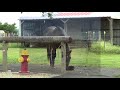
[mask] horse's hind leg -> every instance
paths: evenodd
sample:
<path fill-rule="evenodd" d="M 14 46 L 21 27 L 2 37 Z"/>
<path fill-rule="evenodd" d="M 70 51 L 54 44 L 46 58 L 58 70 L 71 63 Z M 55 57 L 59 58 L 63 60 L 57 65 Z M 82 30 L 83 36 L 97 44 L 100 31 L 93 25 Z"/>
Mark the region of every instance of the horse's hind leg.
<path fill-rule="evenodd" d="M 47 48 L 47 55 L 48 59 L 50 62 L 50 66 L 53 67 L 54 67 L 55 60 L 56 56 L 56 49 L 53 45 L 49 45 Z"/>
<path fill-rule="evenodd" d="M 69 44 L 66 44 L 66 70 L 74 70 L 74 66 L 69 66 L 71 58 L 71 54 L 72 50 L 71 51 L 68 45 Z"/>
<path fill-rule="evenodd" d="M 70 63 L 71 55 L 70 55 L 72 50 L 71 50 L 67 52 L 68 55 L 66 57 L 66 67 L 68 67 Z"/>
<path fill-rule="evenodd" d="M 51 52 L 51 48 L 49 44 L 47 47 L 47 58 L 49 62 L 50 60 Z"/>
<path fill-rule="evenodd" d="M 68 67 L 70 62 L 71 56 L 71 51 L 67 43 L 66 45 L 66 67 Z"/>

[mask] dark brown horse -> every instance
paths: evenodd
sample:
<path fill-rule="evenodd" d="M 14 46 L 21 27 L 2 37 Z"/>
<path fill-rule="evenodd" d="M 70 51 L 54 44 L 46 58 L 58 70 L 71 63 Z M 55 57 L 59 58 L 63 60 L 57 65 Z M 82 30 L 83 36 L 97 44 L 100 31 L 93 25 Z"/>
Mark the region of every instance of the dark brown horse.
<path fill-rule="evenodd" d="M 56 43 L 50 43 L 52 44 L 48 44 L 47 47 L 47 55 L 48 59 L 50 62 L 50 66 L 53 67 L 54 67 L 56 55 L 56 50 L 58 47 L 59 49 L 61 44 L 60 43 L 54 44 Z M 51 27 L 47 27 L 46 29 L 43 33 L 44 36 L 67 36 L 66 31 L 65 33 L 64 29 L 61 29 L 63 28 L 56 26 L 58 27 L 54 26 L 49 26 Z M 72 49 L 71 51 L 67 42 L 66 44 L 66 70 L 72 70 L 75 68 L 73 66 L 69 66 L 70 61 L 71 57 L 71 53 Z"/>

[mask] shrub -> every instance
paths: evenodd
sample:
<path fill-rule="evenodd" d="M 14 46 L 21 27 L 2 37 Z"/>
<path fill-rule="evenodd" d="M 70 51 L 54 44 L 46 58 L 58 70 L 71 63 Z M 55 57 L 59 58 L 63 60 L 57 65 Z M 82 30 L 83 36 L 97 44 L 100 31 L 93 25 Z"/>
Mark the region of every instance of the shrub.
<path fill-rule="evenodd" d="M 98 40 L 97 42 L 93 42 L 91 47 L 90 50 L 91 52 L 98 53 L 107 53 L 111 54 L 109 53 L 114 54 L 120 54 L 120 46 L 115 45 L 111 45 L 110 42 L 105 42 L 105 47 L 104 45 L 104 41 L 99 42 Z"/>

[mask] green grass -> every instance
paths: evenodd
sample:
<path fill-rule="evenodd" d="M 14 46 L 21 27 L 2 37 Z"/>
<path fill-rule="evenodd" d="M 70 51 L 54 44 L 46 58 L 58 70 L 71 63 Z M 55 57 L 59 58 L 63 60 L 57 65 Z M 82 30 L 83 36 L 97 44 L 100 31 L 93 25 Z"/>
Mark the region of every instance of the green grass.
<path fill-rule="evenodd" d="M 31 60 L 30 64 L 31 63 L 39 63 L 37 64 L 42 63 L 46 63 L 47 61 L 46 50 L 45 49 L 41 49 L 40 47 L 40 49 L 34 48 L 30 48 L 26 49 L 29 51 L 30 56 L 29 56 Z M 19 56 L 20 58 L 20 53 L 22 49 L 23 51 L 23 48 L 9 48 L 8 51 L 8 63 L 14 63 L 12 64 L 16 63 L 20 63 L 18 61 Z M 0 63 L 2 59 L 2 50 L 0 53 Z"/>
<path fill-rule="evenodd" d="M 107 42 L 106 43 L 106 47 L 104 50 L 103 45 L 103 41 L 102 43 L 98 43 L 98 42 L 93 44 L 91 49 L 88 53 L 88 49 L 86 48 L 84 48 L 72 49 L 71 60 L 70 64 L 72 65 L 79 66 L 94 66 L 92 67 L 98 66 L 105 67 L 120 68 L 120 54 L 119 56 L 120 50 L 120 46 L 113 46 Z M 29 56 L 31 60 L 29 63 L 38 64 L 49 64 L 48 59 L 47 61 L 47 56 L 46 49 L 42 48 L 27 48 L 27 49 L 29 52 L 30 56 Z M 16 48 L 17 44 L 11 44 L 13 45 L 9 46 L 8 53 L 8 63 L 15 64 L 15 63 L 19 63 L 18 60 L 19 56 L 20 58 L 20 53 L 23 48 Z M 55 63 L 58 64 L 60 64 L 61 60 L 61 50 L 59 49 L 57 49 L 57 54 Z M 0 50 L 0 63 L 2 63 L 2 50 Z M 12 47 L 14 46 L 15 48 Z"/>
<path fill-rule="evenodd" d="M 71 59 L 71 63 L 70 63 L 71 65 L 80 66 L 95 66 L 110 67 L 120 67 L 120 59 L 119 54 L 98 54 L 86 51 L 88 50 L 86 49 L 82 49 L 83 48 L 79 49 L 73 49 L 72 52 Z M 40 48 L 29 48 L 27 49 L 29 52 L 30 56 L 29 56 L 31 60 L 30 63 L 37 64 L 49 64 L 47 58 L 46 49 Z M 20 53 L 22 49 L 18 48 L 9 48 L 8 51 L 8 63 L 13 63 L 11 64 L 19 63 L 18 60 L 19 56 L 20 58 Z M 61 60 L 61 50 L 58 49 L 57 51 L 56 64 L 60 64 Z M 0 64 L 2 61 L 2 51 L 0 51 Z"/>
<path fill-rule="evenodd" d="M 71 58 L 72 56 L 71 61 L 72 66 L 73 65 L 82 66 L 94 66 L 98 65 L 96 66 L 100 65 L 100 54 L 96 54 L 94 53 L 88 52 L 88 50 L 84 48 L 79 48 L 81 49 L 73 49 L 72 52 Z"/>

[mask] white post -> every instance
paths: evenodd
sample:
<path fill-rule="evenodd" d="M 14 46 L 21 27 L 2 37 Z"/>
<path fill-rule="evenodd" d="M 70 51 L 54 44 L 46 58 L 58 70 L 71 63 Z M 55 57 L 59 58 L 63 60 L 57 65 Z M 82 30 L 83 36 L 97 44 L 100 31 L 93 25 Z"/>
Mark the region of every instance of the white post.
<path fill-rule="evenodd" d="M 111 17 L 110 22 L 110 35 L 111 43 L 113 46 L 113 19 Z"/>
<path fill-rule="evenodd" d="M 99 36 L 99 41 L 101 41 L 101 31 L 98 32 Z"/>
<path fill-rule="evenodd" d="M 19 35 L 17 36 L 21 36 L 21 27 L 24 22 L 23 20 L 22 23 L 20 19 L 19 22 Z"/>
<path fill-rule="evenodd" d="M 113 19 L 112 18 L 108 18 L 109 22 L 110 35 L 110 39 L 112 46 L 113 44 Z"/>
<path fill-rule="evenodd" d="M 105 38 L 106 32 L 104 30 L 104 51 L 105 49 Z"/>
<path fill-rule="evenodd" d="M 21 20 L 19 20 L 19 29 L 18 36 L 21 36 Z"/>

